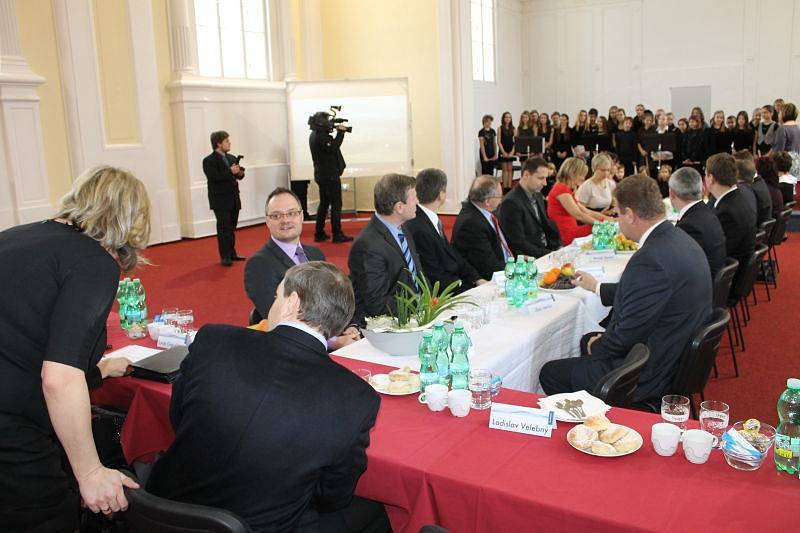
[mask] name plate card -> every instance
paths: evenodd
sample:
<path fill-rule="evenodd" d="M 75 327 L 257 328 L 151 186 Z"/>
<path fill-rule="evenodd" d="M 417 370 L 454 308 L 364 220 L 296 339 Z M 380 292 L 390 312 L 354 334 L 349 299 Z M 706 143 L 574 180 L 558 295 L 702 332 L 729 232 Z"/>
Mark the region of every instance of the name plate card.
<path fill-rule="evenodd" d="M 492 402 L 489 423 L 490 428 L 549 438 L 557 426 L 554 411 Z"/>
<path fill-rule="evenodd" d="M 555 297 L 551 294 L 544 295 L 540 295 L 537 299 L 527 301 L 524 305 L 524 309 L 527 314 L 532 314 L 552 308 L 555 303 Z"/>
<path fill-rule="evenodd" d="M 593 260 L 601 260 L 612 259 L 616 256 L 615 250 L 611 249 L 605 250 L 590 250 L 585 252 L 585 255 Z"/>

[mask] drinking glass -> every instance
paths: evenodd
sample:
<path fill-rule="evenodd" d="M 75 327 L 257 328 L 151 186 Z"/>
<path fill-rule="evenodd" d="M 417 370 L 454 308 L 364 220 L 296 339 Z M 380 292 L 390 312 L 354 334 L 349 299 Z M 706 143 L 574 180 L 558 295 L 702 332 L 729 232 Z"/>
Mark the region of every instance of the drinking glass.
<path fill-rule="evenodd" d="M 687 423 L 690 415 L 690 401 L 687 397 L 679 395 L 665 395 L 662 398 L 661 412 L 663 421 L 677 425 L 681 430 L 685 431 L 687 427 Z"/>
<path fill-rule="evenodd" d="M 359 368 L 354 370 L 354 373 L 367 382 L 370 383 L 370 382 L 372 375 L 370 370 L 368 369 L 363 368 Z"/>
<path fill-rule="evenodd" d="M 165 325 L 174 325 L 177 317 L 178 309 L 176 308 L 164 308 L 161 313 L 161 317 L 162 321 Z"/>
<path fill-rule="evenodd" d="M 472 369 L 469 373 L 469 389 L 471 393 L 471 407 L 474 409 L 483 410 L 491 407 L 492 387 L 492 373 L 485 369 Z"/>
<path fill-rule="evenodd" d="M 181 333 L 189 333 L 193 331 L 192 327 L 194 322 L 193 311 L 189 309 L 178 310 L 175 320 L 175 324 Z"/>
<path fill-rule="evenodd" d="M 699 416 L 700 428 L 708 432 L 717 437 L 718 441 L 715 447 L 719 448 L 721 445 L 722 436 L 727 429 L 729 421 L 729 405 L 720 401 L 709 400 L 701 402 Z"/>

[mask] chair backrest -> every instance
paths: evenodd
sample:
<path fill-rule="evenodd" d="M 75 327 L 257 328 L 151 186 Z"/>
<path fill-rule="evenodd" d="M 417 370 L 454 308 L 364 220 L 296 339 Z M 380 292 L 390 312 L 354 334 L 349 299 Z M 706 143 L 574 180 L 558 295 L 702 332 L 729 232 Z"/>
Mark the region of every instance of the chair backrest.
<path fill-rule="evenodd" d="M 755 238 L 755 243 L 758 244 L 765 244 L 767 240 L 767 234 L 763 229 L 759 229 L 756 231 Z"/>
<path fill-rule="evenodd" d="M 780 239 L 777 244 L 778 244 L 787 238 L 787 233 L 789 225 L 789 221 L 792 215 L 793 211 L 791 207 L 787 207 L 780 213 L 780 217 L 783 221 L 782 228 L 782 232 L 775 237 Z"/>
<path fill-rule="evenodd" d="M 131 533 L 251 533 L 250 527 L 236 515 L 230 512 L 216 508 L 173 501 L 158 497 L 141 489 L 131 489 L 125 488 L 125 494 L 130 506 L 124 515 Z"/>
<path fill-rule="evenodd" d="M 699 328 L 688 344 L 681 357 L 677 373 L 674 379 L 670 392 L 687 396 L 702 392 L 707 382 L 720 346 L 721 340 L 731 316 L 725 307 L 714 308 L 709 322 Z"/>
<path fill-rule="evenodd" d="M 786 202 L 784 205 L 785 208 L 792 209 L 796 206 L 796 200 L 791 200 L 793 201 Z"/>
<path fill-rule="evenodd" d="M 632 404 L 635 391 L 638 385 L 639 377 L 650 356 L 649 349 L 645 344 L 637 343 L 629 352 L 621 366 L 613 370 L 600 379 L 593 391 L 593 395 L 599 398 L 609 405 L 617 407 L 626 407 Z"/>
<path fill-rule="evenodd" d="M 762 261 L 768 250 L 768 246 L 762 243 L 756 245 L 754 252 L 749 261 L 746 270 L 740 278 L 735 292 L 738 297 L 743 297 L 750 294 L 758 278 L 761 268 Z"/>
<path fill-rule="evenodd" d="M 254 325 L 260 323 L 263 318 L 257 309 L 257 308 L 253 307 L 250 312 L 249 315 L 249 324 L 247 325 Z"/>
<path fill-rule="evenodd" d="M 738 268 L 739 262 L 733 258 L 726 258 L 723 267 L 719 269 L 713 281 L 713 297 L 712 308 L 721 307 L 726 308 L 728 305 L 728 301 L 730 294 L 732 282 Z"/>
<path fill-rule="evenodd" d="M 767 240 L 771 239 L 772 234 L 777 221 L 777 220 L 772 218 L 767 220 L 766 220 L 759 225 L 759 229 L 764 231 L 767 237 Z"/>
<path fill-rule="evenodd" d="M 768 237 L 768 244 L 772 246 L 780 244 L 783 240 L 787 227 L 789 217 L 792 211 L 784 209 L 778 216 L 771 232 Z M 788 215 L 784 216 L 785 212 L 789 211 Z"/>

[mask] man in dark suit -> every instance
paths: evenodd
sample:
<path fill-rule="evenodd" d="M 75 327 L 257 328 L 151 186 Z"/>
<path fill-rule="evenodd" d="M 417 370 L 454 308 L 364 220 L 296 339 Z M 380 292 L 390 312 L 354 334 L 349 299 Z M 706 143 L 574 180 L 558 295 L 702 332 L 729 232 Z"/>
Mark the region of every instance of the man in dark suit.
<path fill-rule="evenodd" d="M 314 115 L 311 127 L 312 131 L 309 138 L 309 145 L 314 166 L 314 177 L 319 189 L 319 203 L 316 218 L 316 228 L 314 241 L 318 242 L 327 241 L 330 237 L 324 232 L 327 213 L 330 206 L 333 243 L 339 243 L 352 241 L 353 237 L 344 234 L 341 227 L 341 208 L 342 204 L 341 189 L 341 176 L 346 166 L 344 159 L 341 152 L 341 147 L 347 127 L 342 124 L 336 125 L 337 134 L 335 138 L 330 135 L 334 128 L 327 112 L 319 112 Z"/>
<path fill-rule="evenodd" d="M 274 301 L 277 289 L 287 270 L 293 266 L 311 261 L 325 261 L 325 257 L 321 250 L 315 246 L 299 243 L 302 230 L 302 210 L 299 200 L 290 189 L 279 187 L 271 192 L 266 203 L 266 223 L 270 233 L 270 240 L 245 263 L 244 284 L 246 292 L 257 310 L 256 319 L 260 320 L 266 316 Z M 328 349 L 335 350 L 360 339 L 360 333 L 356 327 L 349 327 L 339 336 L 328 340 Z"/>
<path fill-rule="evenodd" d="M 473 182 L 469 191 L 467 201 L 462 203 L 462 208 L 456 219 L 453 230 L 453 244 L 458 251 L 475 269 L 483 279 L 490 280 L 494 272 L 502 271 L 508 258 L 513 257 L 513 253 L 509 247 L 498 220 L 494 213 L 502 199 L 502 188 L 498 180 L 492 176 L 478 176 Z"/>
<path fill-rule="evenodd" d="M 713 155 L 707 160 L 705 181 L 709 192 L 715 197 L 713 207 L 716 215 L 721 225 L 726 238 L 726 256 L 739 260 L 739 265 L 732 284 L 732 293 L 734 297 L 742 296 L 740 289 L 743 275 L 754 252 L 756 227 L 756 212 L 752 210 L 737 186 L 738 172 L 734 158 L 728 154 L 723 153 Z"/>
<path fill-rule="evenodd" d="M 756 223 L 757 229 L 764 222 L 772 218 L 772 200 L 768 187 L 762 178 L 757 174 L 754 160 L 752 152 L 748 150 L 740 150 L 734 154 L 738 175 L 738 185 L 742 187 L 742 191 L 746 188 L 750 189 L 754 193 L 754 197 L 756 204 Z"/>
<path fill-rule="evenodd" d="M 586 335 L 581 344 L 581 357 L 547 362 L 540 373 L 541 385 L 547 394 L 592 389 L 605 374 L 621 365 L 631 348 L 638 343 L 647 344 L 651 355 L 641 374 L 634 397 L 636 401 L 659 397 L 666 392 L 674 377 L 682 353 L 689 339 L 710 318 L 712 290 L 708 263 L 698 243 L 665 219 L 664 206 L 657 183 L 647 176 L 632 176 L 620 182 L 615 192 L 619 213 L 620 230 L 629 238 L 639 243 L 639 249 L 630 259 L 618 283 L 600 284 L 589 273 L 577 272 L 576 285 L 599 294 L 604 305 L 613 304 L 614 313 L 605 332 Z"/>
<path fill-rule="evenodd" d="M 522 175 L 518 186 L 506 195 L 499 207 L 498 218 L 513 254 L 539 258 L 561 247 L 559 232 L 553 221 L 548 218 L 543 198 L 540 191 L 546 185 L 549 169 L 543 157 L 534 157 L 526 160 L 522 168 Z"/>
<path fill-rule="evenodd" d="M 349 270 L 355 294 L 355 324 L 365 325 L 365 317 L 374 316 L 396 311 L 394 296 L 399 289 L 398 282 L 403 282 L 411 288 L 416 288 L 415 276 L 421 271 L 421 264 L 412 235 L 402 229 L 403 224 L 416 216 L 417 201 L 414 177 L 396 174 L 386 174 L 374 186 L 374 200 L 375 214 L 353 243 L 348 259 Z"/>
<path fill-rule="evenodd" d="M 406 231 L 411 234 L 421 261 L 421 268 L 431 286 L 438 281 L 442 290 L 452 283 L 460 280 L 461 284 L 455 292 L 459 293 L 486 282 L 449 242 L 437 212 L 445 202 L 446 198 L 447 177 L 442 170 L 430 168 L 422 170 L 417 176 L 415 188 L 418 201 L 416 216 L 404 224 Z"/>
<path fill-rule="evenodd" d="M 709 264 L 712 281 L 718 271 L 724 264 L 726 256 L 725 236 L 721 226 L 712 209 L 702 201 L 703 197 L 703 178 L 693 167 L 682 167 L 674 172 L 669 179 L 669 197 L 673 207 L 679 212 L 676 226 L 684 231 L 696 241 L 704 251 Z"/>
<path fill-rule="evenodd" d="M 200 329 L 181 367 L 181 376 L 173 386 L 169 415 L 176 435 L 169 449 L 154 465 L 146 490 L 171 500 L 223 508 L 240 516 L 255 531 L 342 531 L 375 522 L 384 524 L 381 530 L 388 531 L 388 522 L 381 505 L 352 497 L 357 481 L 366 468 L 369 432 L 375 422 L 381 399 L 365 381 L 327 357 L 324 340 L 339 333 L 352 315 L 354 307 L 353 291 L 345 274 L 331 263 L 311 262 L 291 267 L 280 285 L 268 319 L 273 328 L 268 333 L 223 325 L 209 325 Z"/>
<path fill-rule="evenodd" d="M 203 159 L 203 171 L 207 178 L 207 186 L 210 209 L 214 211 L 216 222 L 219 255 L 223 266 L 231 266 L 233 261 L 244 261 L 244 257 L 238 255 L 235 249 L 235 231 L 241 206 L 238 181 L 244 178 L 245 170 L 239 164 L 235 157 L 228 155 L 231 146 L 229 134 L 224 131 L 214 131 L 210 137 L 213 152 Z"/>

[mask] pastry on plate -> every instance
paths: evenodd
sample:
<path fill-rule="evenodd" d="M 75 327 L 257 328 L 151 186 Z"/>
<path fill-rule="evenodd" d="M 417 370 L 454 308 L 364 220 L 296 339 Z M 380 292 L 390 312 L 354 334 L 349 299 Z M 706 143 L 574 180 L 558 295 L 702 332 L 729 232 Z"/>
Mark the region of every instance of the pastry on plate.
<path fill-rule="evenodd" d="M 598 440 L 592 443 L 591 448 L 591 452 L 599 455 L 614 455 L 618 453 L 615 447 L 610 444 L 603 442 Z"/>
<path fill-rule="evenodd" d="M 394 370 L 388 373 L 390 381 L 408 381 L 411 371 L 409 367 L 404 367 L 401 369 Z"/>
<path fill-rule="evenodd" d="M 595 431 L 600 432 L 605 431 L 609 427 L 610 423 L 609 419 L 602 415 L 596 415 L 588 417 L 584 422 L 584 425 Z"/>
<path fill-rule="evenodd" d="M 617 453 L 626 453 L 638 448 L 641 444 L 641 440 L 639 436 L 632 432 L 627 432 L 629 433 L 612 444 Z"/>
<path fill-rule="evenodd" d="M 389 385 L 387 390 L 391 393 L 400 394 L 405 393 L 409 393 L 411 389 L 410 385 L 408 381 L 392 381 Z"/>
<path fill-rule="evenodd" d="M 606 443 L 613 444 L 627 435 L 629 432 L 628 428 L 620 425 L 611 423 L 608 428 L 603 431 L 599 433 L 599 438 L 602 442 Z"/>
<path fill-rule="evenodd" d="M 579 425 L 568 433 L 568 440 L 572 445 L 582 449 L 587 449 L 591 447 L 594 441 L 596 441 L 598 437 L 598 433 L 585 425 Z"/>

